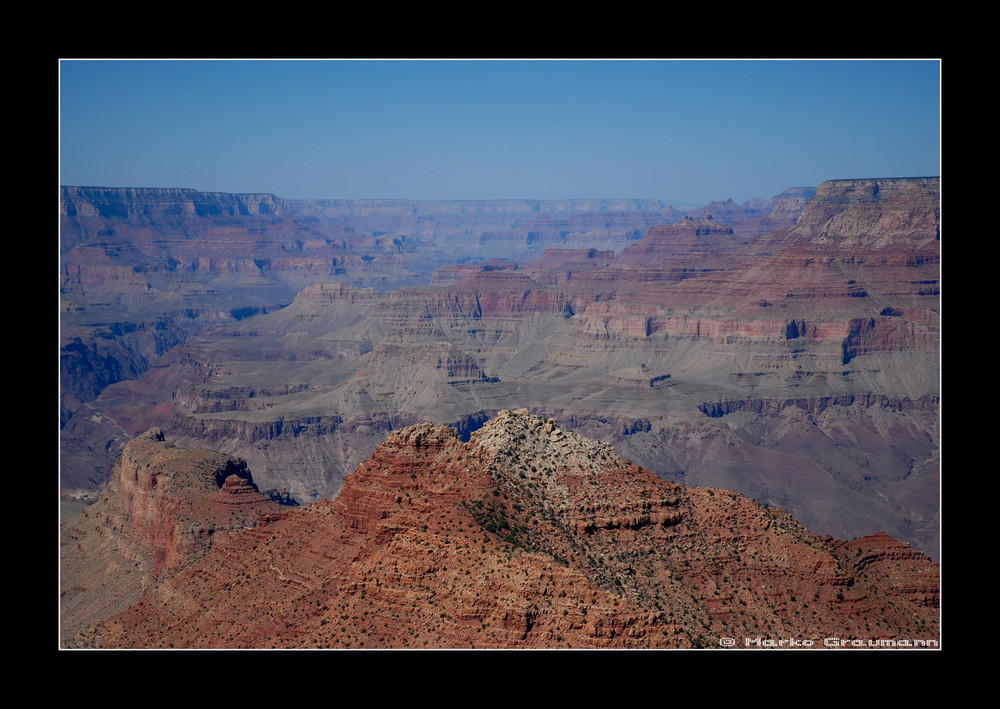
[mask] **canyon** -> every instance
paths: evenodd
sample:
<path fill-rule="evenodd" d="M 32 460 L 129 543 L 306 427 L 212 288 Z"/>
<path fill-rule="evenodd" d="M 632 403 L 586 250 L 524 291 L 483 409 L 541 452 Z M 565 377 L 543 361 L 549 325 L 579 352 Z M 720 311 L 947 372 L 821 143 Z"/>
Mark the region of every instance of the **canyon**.
<path fill-rule="evenodd" d="M 590 648 L 939 647 L 939 567 L 925 555 L 883 532 L 848 541 L 814 535 L 787 513 L 726 490 L 676 485 L 620 457 L 611 447 L 564 429 L 555 421 L 522 410 L 503 410 L 463 441 L 457 429 L 426 422 L 392 432 L 346 480 L 338 496 L 296 507 L 281 506 L 260 494 L 244 461 L 208 450 L 179 448 L 155 428 L 128 443 L 100 500 L 64 522 L 62 533 L 62 645 L 69 648 Z"/>
<path fill-rule="evenodd" d="M 652 200 L 540 200 L 412 202 L 404 200 L 285 200 L 272 195 L 204 193 L 185 189 L 65 187 L 60 190 L 61 480 L 71 495 L 88 496 L 107 481 L 108 471 L 129 436 L 120 424 L 88 406 L 108 386 L 167 364 L 171 350 L 199 332 L 284 307 L 306 286 L 333 281 L 385 291 L 406 285 L 430 283 L 449 266 L 478 260 L 483 256 L 529 258 L 549 247 L 597 243 L 620 251 L 624 245 L 645 235 L 647 225 L 681 218 L 682 212 Z M 777 219 L 790 220 L 806 195 L 792 190 L 790 194 L 744 208 L 720 205 L 738 217 L 757 218 L 774 202 Z M 145 407 L 135 399 L 131 408 Z"/>
<path fill-rule="evenodd" d="M 421 421 L 451 427 L 466 442 L 501 411 L 523 410 L 605 444 L 666 482 L 733 491 L 791 514 L 815 534 L 853 540 L 884 532 L 936 560 L 940 553 L 940 192 L 937 178 L 836 180 L 741 205 L 723 201 L 685 212 L 651 200 L 509 201 L 505 202 L 293 201 L 266 195 L 224 195 L 181 190 L 62 188 L 61 311 L 61 483 L 65 500 L 96 498 L 126 442 L 157 426 L 181 448 L 214 450 L 245 460 L 264 499 L 311 507 L 335 499 L 385 439 Z"/>
<path fill-rule="evenodd" d="M 613 249 L 644 236 L 647 225 L 681 217 L 678 211 L 654 200 L 540 200 L 411 202 L 406 200 L 287 200 L 266 194 L 220 194 L 185 189 L 65 187 L 60 189 L 60 381 L 61 477 L 64 488 L 86 496 L 104 484 L 113 461 L 129 437 L 120 424 L 87 406 L 107 387 L 167 364 L 172 350 L 200 332 L 285 307 L 307 286 L 335 282 L 381 291 L 431 283 L 436 269 L 484 257 L 528 257 L 550 246 L 596 242 Z M 530 219 L 539 222 L 531 229 L 516 229 Z"/>

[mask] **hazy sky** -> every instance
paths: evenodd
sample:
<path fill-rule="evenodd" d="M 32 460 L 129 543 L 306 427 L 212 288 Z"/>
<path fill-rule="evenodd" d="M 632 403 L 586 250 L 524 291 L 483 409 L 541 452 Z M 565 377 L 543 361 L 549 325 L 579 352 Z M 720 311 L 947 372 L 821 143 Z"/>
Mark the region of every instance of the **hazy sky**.
<path fill-rule="evenodd" d="M 284 198 L 539 199 L 610 197 L 655 198 L 677 205 L 700 205 L 716 199 L 770 197 L 789 187 L 810 186 L 835 178 L 928 176 L 940 174 L 940 61 L 123 61 L 63 60 L 60 65 L 60 184 L 149 187 L 186 187 L 207 191 L 272 193 Z"/>

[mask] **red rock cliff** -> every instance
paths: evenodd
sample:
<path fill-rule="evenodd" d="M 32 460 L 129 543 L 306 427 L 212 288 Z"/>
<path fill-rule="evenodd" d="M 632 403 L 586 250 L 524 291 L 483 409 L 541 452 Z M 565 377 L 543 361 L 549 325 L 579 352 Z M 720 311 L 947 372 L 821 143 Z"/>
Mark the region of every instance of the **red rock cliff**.
<path fill-rule="evenodd" d="M 274 506 L 253 485 L 251 476 L 244 462 L 212 451 L 180 449 L 165 441 L 159 429 L 152 429 L 132 441 L 125 449 L 114 470 L 109 493 L 115 504 L 106 513 L 105 522 L 152 560 L 153 580 L 159 578 L 163 573 L 205 553 L 211 546 L 214 536 L 255 524 L 259 513 Z"/>

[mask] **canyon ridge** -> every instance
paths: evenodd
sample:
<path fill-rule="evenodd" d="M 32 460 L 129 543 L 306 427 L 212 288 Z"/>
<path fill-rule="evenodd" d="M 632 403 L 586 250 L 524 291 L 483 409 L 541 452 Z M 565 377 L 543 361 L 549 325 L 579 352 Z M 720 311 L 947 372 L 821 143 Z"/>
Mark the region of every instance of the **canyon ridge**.
<path fill-rule="evenodd" d="M 939 648 L 939 565 L 908 545 L 880 532 L 849 542 L 813 535 L 787 513 L 726 490 L 687 487 L 668 482 L 617 455 L 609 445 L 582 437 L 524 409 L 501 412 L 463 441 L 456 429 L 426 422 L 392 432 L 345 482 L 338 496 L 297 507 L 281 506 L 259 493 L 245 462 L 210 450 L 178 448 L 155 428 L 129 442 L 101 499 L 63 525 L 62 645 L 74 648 L 901 648 Z"/>

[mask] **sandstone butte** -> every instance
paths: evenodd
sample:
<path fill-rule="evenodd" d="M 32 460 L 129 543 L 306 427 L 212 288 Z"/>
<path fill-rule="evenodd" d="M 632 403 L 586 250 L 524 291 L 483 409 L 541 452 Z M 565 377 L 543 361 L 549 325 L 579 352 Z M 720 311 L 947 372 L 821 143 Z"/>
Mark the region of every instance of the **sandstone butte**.
<path fill-rule="evenodd" d="M 690 488 L 671 483 L 618 456 L 608 444 L 595 442 L 524 410 L 503 410 L 463 442 L 455 429 L 424 422 L 392 433 L 346 481 L 338 497 L 294 508 L 280 507 L 257 492 L 244 462 L 211 451 L 178 448 L 153 429 L 131 441 L 116 465 L 108 492 L 63 528 L 62 645 L 77 648 L 718 648 L 729 640 L 739 648 L 836 644 L 889 647 L 937 646 L 940 640 L 938 563 L 885 533 L 848 541 L 814 535 L 785 512 L 722 489 Z"/>

